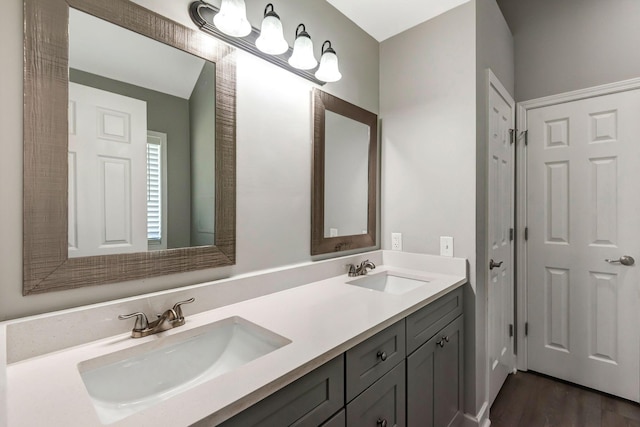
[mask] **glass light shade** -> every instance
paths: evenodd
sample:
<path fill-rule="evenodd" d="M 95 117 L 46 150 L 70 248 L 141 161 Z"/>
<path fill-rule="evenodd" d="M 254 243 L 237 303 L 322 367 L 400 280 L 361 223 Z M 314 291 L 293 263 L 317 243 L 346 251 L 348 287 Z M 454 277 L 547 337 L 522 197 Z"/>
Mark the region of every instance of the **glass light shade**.
<path fill-rule="evenodd" d="M 278 17 L 273 15 L 267 15 L 262 22 L 260 35 L 256 41 L 256 47 L 261 51 L 268 54 L 275 55 L 282 54 L 288 50 L 289 46 L 285 39 L 284 40 L 282 23 Z"/>
<path fill-rule="evenodd" d="M 251 26 L 246 17 L 246 9 L 244 0 L 222 0 L 222 1 L 219 13 L 215 15 L 214 20 L 213 20 L 216 27 L 225 34 L 235 37 L 243 37 L 247 35 L 251 32 Z"/>
<path fill-rule="evenodd" d="M 313 51 L 313 43 L 310 37 L 306 36 L 298 36 L 294 43 L 293 52 L 288 61 L 291 66 L 298 69 L 306 70 L 314 68 L 317 64 L 317 61 L 314 56 Z"/>
<path fill-rule="evenodd" d="M 342 77 L 338 67 L 338 58 L 335 52 L 329 51 L 325 51 L 322 55 L 319 68 L 316 72 L 315 75 L 317 79 L 326 82 L 334 82 L 340 80 Z"/>

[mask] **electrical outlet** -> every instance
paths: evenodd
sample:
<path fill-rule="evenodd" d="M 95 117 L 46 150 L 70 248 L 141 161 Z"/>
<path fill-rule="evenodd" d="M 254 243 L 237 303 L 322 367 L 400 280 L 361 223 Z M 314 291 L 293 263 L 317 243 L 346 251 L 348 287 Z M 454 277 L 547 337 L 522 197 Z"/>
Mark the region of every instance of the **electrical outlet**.
<path fill-rule="evenodd" d="M 440 236 L 440 255 L 443 256 L 453 257 L 453 237 L 444 236 Z"/>
<path fill-rule="evenodd" d="M 402 251 L 402 233 L 393 233 L 392 232 L 391 237 L 392 242 L 391 249 L 395 251 Z"/>

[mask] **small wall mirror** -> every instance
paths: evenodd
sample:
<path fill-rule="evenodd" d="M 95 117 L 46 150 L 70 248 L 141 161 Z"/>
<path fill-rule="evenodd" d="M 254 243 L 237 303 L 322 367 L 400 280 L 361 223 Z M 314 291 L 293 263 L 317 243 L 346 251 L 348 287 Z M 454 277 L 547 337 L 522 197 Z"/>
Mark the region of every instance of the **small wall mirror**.
<path fill-rule="evenodd" d="M 187 28 L 127 0 L 24 0 L 25 23 L 24 44 L 24 274 L 23 295 L 129 280 L 235 264 L 235 49 L 216 39 Z"/>
<path fill-rule="evenodd" d="M 377 173 L 377 115 L 315 88 L 313 93 L 314 131 L 314 141 L 311 250 L 312 255 L 376 246 L 376 199 Z"/>

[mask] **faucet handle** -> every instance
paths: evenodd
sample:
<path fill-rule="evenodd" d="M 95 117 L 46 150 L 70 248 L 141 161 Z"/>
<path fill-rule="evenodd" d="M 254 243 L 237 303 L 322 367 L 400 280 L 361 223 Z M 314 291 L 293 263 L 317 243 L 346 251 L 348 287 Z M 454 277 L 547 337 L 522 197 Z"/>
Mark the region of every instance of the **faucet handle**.
<path fill-rule="evenodd" d="M 120 315 L 119 314 L 118 319 L 123 320 L 130 319 L 128 318 L 136 317 L 135 325 L 134 326 L 133 331 L 141 331 L 147 329 L 149 326 L 148 320 L 145 314 L 141 312 L 137 312 L 132 314 Z"/>
<path fill-rule="evenodd" d="M 183 319 L 184 317 L 183 315 L 181 305 L 186 304 L 192 303 L 196 300 L 193 297 L 189 299 L 184 301 L 178 302 L 173 306 L 173 311 L 175 312 L 177 320 L 178 319 Z"/>
<path fill-rule="evenodd" d="M 348 269 L 348 277 L 355 277 L 357 274 L 356 270 L 356 266 L 353 264 L 347 264 L 346 266 Z"/>

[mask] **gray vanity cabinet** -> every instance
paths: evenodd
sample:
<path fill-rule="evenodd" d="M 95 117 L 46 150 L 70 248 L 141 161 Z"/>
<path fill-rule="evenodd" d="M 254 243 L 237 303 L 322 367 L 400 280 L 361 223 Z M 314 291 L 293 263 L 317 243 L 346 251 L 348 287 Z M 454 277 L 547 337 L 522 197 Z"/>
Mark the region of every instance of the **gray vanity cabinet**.
<path fill-rule="evenodd" d="M 407 426 L 412 427 L 446 427 L 451 425 L 458 417 L 462 416 L 463 385 L 462 381 L 463 363 L 463 316 L 461 315 L 451 323 L 439 331 L 430 339 L 407 358 Z"/>
<path fill-rule="evenodd" d="M 404 360 L 347 405 L 346 411 L 347 419 L 347 426 L 358 427 L 362 426 L 379 427 L 406 427 L 406 413 L 405 362 Z"/>
<path fill-rule="evenodd" d="M 334 359 L 240 413 L 222 424 L 223 427 L 247 427 L 258 426 L 262 427 L 305 426 L 319 426 L 344 407 L 344 356 L 340 355 Z M 206 425 L 197 423 L 198 427 Z"/>

